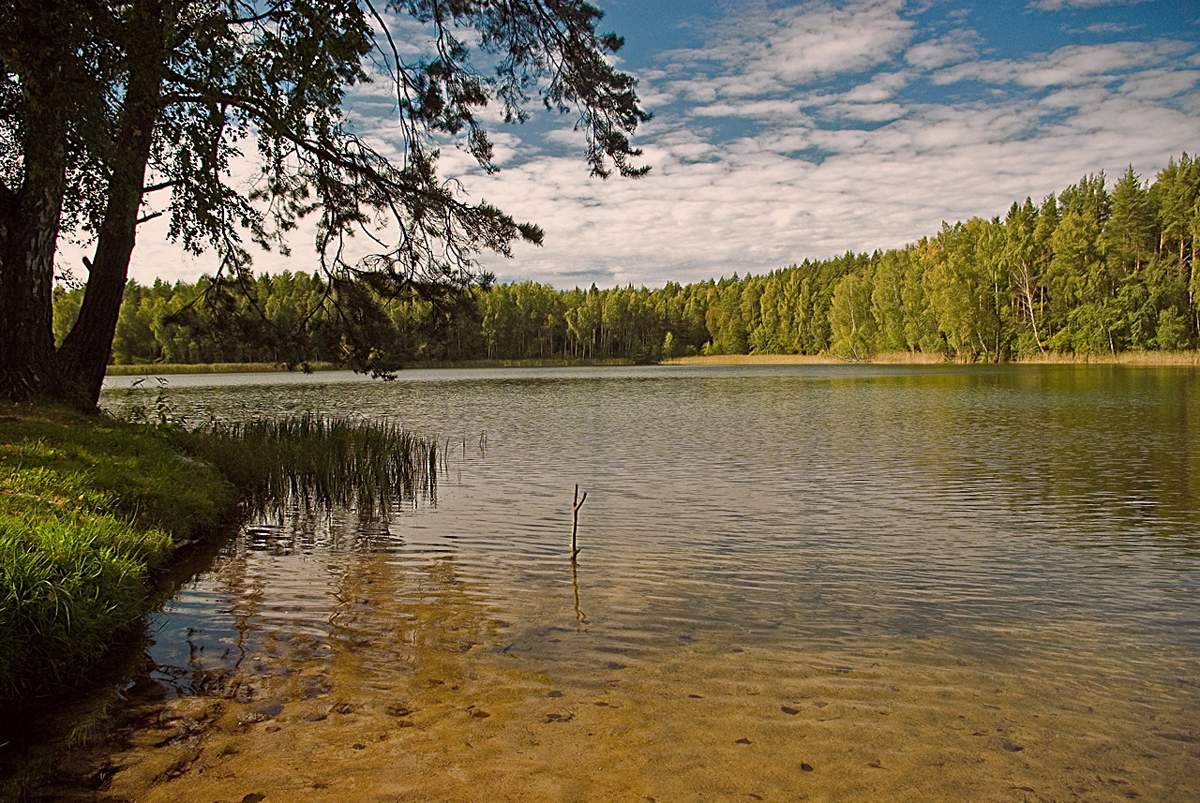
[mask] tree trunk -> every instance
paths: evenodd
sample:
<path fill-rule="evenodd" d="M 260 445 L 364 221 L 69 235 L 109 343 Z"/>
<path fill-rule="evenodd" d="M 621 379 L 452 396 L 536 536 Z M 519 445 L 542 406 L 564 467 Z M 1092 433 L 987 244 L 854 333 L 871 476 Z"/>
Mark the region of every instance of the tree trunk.
<path fill-rule="evenodd" d="M 54 384 L 56 377 L 52 320 L 52 298 L 54 263 L 66 178 L 66 139 L 65 112 L 55 98 L 60 98 L 61 66 L 50 59 L 43 72 L 25 77 L 24 178 L 16 192 L 0 186 L 0 344 L 0 397 L 19 402 L 33 399 Z"/>
<path fill-rule="evenodd" d="M 130 51 L 130 76 L 117 134 L 112 176 L 108 188 L 105 213 L 79 314 L 59 353 L 60 382 L 57 395 L 75 404 L 91 408 L 97 403 L 111 351 L 136 235 L 146 169 L 160 107 L 164 44 L 164 33 L 158 1 L 148 0 L 136 4 L 130 19 L 130 29 L 138 32 L 137 46 Z"/>

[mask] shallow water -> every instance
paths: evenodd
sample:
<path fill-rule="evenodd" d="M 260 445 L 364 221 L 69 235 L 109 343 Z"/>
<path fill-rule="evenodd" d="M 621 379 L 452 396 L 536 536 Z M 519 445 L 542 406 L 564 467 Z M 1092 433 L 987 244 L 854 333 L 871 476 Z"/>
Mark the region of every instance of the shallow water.
<path fill-rule="evenodd" d="M 123 744 L 100 751 L 106 794 L 135 798 L 497 799 L 795 798 L 1196 799 L 1200 791 L 1200 374 L 1193 369 L 1098 366 L 912 367 L 801 366 L 406 372 L 390 384 L 339 374 L 172 377 L 167 401 L 180 413 L 233 418 L 311 410 L 391 417 L 454 442 L 436 503 L 395 510 L 385 523 L 346 510 L 249 523 L 149 621 L 151 665 L 128 693 Z M 568 559 L 573 484 L 586 488 L 577 572 Z M 102 402 L 113 409 L 149 400 L 119 377 Z"/>

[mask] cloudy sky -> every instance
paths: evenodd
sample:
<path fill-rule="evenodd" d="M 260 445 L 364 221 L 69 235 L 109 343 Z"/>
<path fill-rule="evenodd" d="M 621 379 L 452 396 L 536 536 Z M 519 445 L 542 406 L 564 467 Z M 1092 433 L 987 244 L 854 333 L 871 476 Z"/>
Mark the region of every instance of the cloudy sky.
<path fill-rule="evenodd" d="M 551 117 L 496 132 L 501 172 L 480 176 L 463 153 L 445 152 L 442 172 L 461 176 L 470 192 L 546 229 L 545 247 L 518 246 L 514 259 L 487 259 L 487 266 L 505 280 L 532 278 L 558 286 L 648 284 L 766 271 L 810 257 L 899 245 L 935 231 L 942 221 L 1002 214 L 1013 199 L 1045 196 L 1092 170 L 1118 175 L 1128 163 L 1149 178 L 1175 153 L 1200 150 L 1200 2 L 1121 2 L 1117 0 L 999 0 L 975 3 L 890 0 L 784 2 L 717 0 L 600 0 L 606 25 L 627 38 L 620 65 L 639 77 L 642 99 L 656 117 L 636 137 L 653 172 L 641 180 L 590 180 L 570 118 Z M 193 278 L 213 264 L 181 255 L 154 221 L 141 232 L 132 270 L 135 279 Z M 311 270 L 311 247 L 298 242 L 289 261 L 271 254 L 255 257 L 257 270 Z M 352 110 L 360 124 L 386 137 L 387 122 L 367 93 L 357 96 Z"/>

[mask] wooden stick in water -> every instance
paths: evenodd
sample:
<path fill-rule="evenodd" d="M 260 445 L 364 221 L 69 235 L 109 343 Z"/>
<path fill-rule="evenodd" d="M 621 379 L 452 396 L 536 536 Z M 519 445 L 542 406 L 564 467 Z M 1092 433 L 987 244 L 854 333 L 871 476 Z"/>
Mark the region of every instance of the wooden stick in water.
<path fill-rule="evenodd" d="M 577 544 L 578 512 L 586 500 L 587 496 L 586 490 L 580 498 L 578 484 L 575 484 L 575 498 L 573 504 L 573 516 L 571 558 L 574 562 L 579 552 Z"/>

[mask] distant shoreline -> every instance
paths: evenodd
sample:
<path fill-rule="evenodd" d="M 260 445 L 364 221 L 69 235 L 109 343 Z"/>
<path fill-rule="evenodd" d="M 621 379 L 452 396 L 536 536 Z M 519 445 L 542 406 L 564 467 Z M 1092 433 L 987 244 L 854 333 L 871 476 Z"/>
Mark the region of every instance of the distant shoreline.
<path fill-rule="evenodd" d="M 256 363 L 219 363 L 197 364 L 162 363 L 109 365 L 106 373 L 108 377 L 149 376 L 163 376 L 175 374 L 256 373 L 304 372 L 304 368 L 299 365 L 288 366 L 282 363 Z M 601 367 L 631 366 L 639 363 L 627 358 L 584 359 L 562 358 L 533 358 L 508 360 L 492 359 L 449 361 L 430 361 L 414 362 L 403 366 L 400 370 L 493 368 Z M 348 367 L 327 362 L 313 362 L 308 364 L 309 371 L 348 370 Z"/>
<path fill-rule="evenodd" d="M 147 376 L 181 374 L 235 373 L 303 372 L 303 367 L 299 365 L 288 366 L 282 363 L 249 362 L 245 363 L 227 362 L 229 363 L 200 363 L 194 364 L 176 363 L 126 364 L 109 365 L 106 371 L 106 376 Z M 313 362 L 308 364 L 308 370 L 313 371 L 338 370 L 341 366 L 326 362 Z"/>
<path fill-rule="evenodd" d="M 931 365 L 982 364 L 936 354 L 900 352 L 887 352 L 856 361 L 825 355 L 783 354 L 739 354 L 678 357 L 654 363 L 640 363 L 629 358 L 585 359 L 560 358 L 499 360 L 495 359 L 413 362 L 399 370 L 519 368 L 622 367 L 644 364 L 683 366 L 780 365 Z M 1200 366 L 1200 351 L 1138 351 L 1113 354 L 1064 354 L 1050 353 L 1008 361 L 1003 364 L 1032 364 L 1162 366 Z M 276 363 L 164 364 L 110 365 L 107 373 L 109 377 L 160 376 L 187 374 L 301 372 L 304 368 Z M 324 362 L 313 362 L 308 365 L 309 371 L 347 370 L 345 366 Z"/>
<path fill-rule="evenodd" d="M 846 365 L 850 364 L 911 365 L 991 364 L 971 362 L 935 354 L 900 352 L 878 353 L 866 359 L 855 361 L 824 355 L 782 354 L 715 355 L 681 357 L 662 361 L 663 365 Z M 1064 354 L 1052 353 L 1006 361 L 1001 364 L 1086 364 L 1159 366 L 1163 365 L 1200 366 L 1200 351 L 1138 351 L 1113 354 Z"/>

